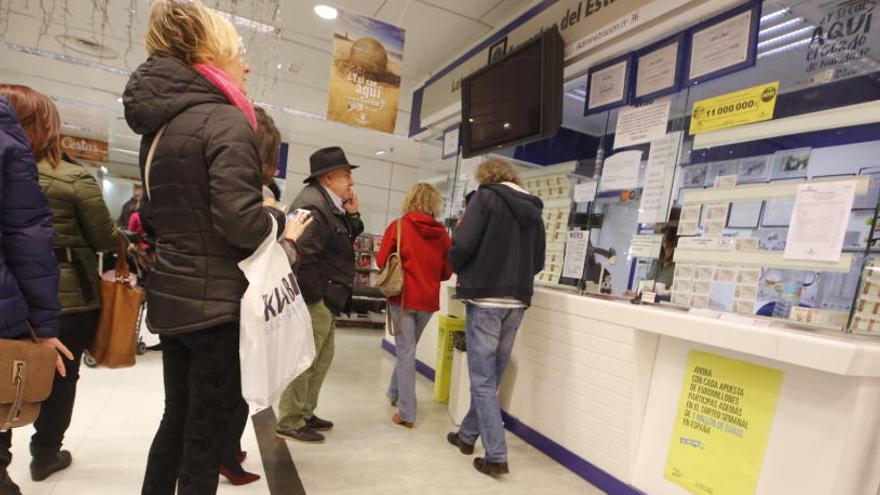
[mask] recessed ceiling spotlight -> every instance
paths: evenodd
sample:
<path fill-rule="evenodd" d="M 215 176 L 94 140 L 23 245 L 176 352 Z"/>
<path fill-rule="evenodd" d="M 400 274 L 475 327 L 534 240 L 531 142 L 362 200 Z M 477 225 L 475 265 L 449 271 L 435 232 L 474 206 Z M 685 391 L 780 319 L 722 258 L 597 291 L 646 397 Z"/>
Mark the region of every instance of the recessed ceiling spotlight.
<path fill-rule="evenodd" d="M 323 4 L 317 4 L 314 8 L 315 14 L 324 19 L 331 20 L 335 19 L 337 17 L 338 13 L 337 9 L 333 7 Z"/>
<path fill-rule="evenodd" d="M 385 154 L 386 152 L 384 150 L 380 150 L 375 153 L 377 156 L 381 156 Z"/>
<path fill-rule="evenodd" d="M 119 103 L 123 103 L 123 98 L 121 97 L 119 97 L 115 100 Z"/>
<path fill-rule="evenodd" d="M 279 71 L 280 70 L 283 68 L 283 64 L 279 63 L 279 65 L 278 63 L 276 67 Z"/>
<path fill-rule="evenodd" d="M 103 174 L 108 174 L 109 172 L 108 168 L 105 166 L 101 166 L 100 168 Z"/>

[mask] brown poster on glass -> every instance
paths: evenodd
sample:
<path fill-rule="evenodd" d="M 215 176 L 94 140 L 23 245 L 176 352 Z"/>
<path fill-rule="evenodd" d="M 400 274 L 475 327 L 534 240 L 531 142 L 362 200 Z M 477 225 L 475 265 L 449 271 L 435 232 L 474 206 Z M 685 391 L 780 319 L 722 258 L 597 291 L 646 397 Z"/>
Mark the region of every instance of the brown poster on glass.
<path fill-rule="evenodd" d="M 374 19 L 345 12 L 339 11 L 334 37 L 327 118 L 331 120 L 393 134 L 396 125 L 402 69 L 405 31 L 401 28 Z"/>

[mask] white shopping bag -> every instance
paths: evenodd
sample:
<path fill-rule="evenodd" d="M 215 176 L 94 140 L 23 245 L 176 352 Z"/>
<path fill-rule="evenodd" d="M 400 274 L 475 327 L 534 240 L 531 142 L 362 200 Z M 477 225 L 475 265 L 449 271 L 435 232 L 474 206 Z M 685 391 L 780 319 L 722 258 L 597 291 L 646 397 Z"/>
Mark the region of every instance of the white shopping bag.
<path fill-rule="evenodd" d="M 315 355 L 315 348 L 310 316 L 285 252 L 276 240 L 277 224 L 273 218 L 273 228 L 270 234 L 251 256 L 238 264 L 250 284 L 241 301 L 240 359 L 241 363 L 242 394 L 251 407 L 257 410 L 271 407 L 291 381 L 311 366 Z"/>

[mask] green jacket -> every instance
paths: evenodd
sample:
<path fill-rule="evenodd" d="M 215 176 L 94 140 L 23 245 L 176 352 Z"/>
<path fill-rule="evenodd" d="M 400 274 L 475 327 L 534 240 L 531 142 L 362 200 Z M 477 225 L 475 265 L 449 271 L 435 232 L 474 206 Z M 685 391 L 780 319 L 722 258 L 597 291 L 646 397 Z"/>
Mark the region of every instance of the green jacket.
<path fill-rule="evenodd" d="M 101 306 L 97 251 L 112 251 L 116 249 L 119 234 L 103 199 L 102 194 L 94 177 L 81 166 L 62 161 L 54 169 L 49 162 L 44 160 L 38 164 L 39 182 L 49 200 L 53 215 L 53 225 L 55 232 L 53 246 L 57 252 L 69 248 L 73 262 L 59 258 L 60 275 L 59 294 L 63 307 L 62 314 L 98 310 Z"/>

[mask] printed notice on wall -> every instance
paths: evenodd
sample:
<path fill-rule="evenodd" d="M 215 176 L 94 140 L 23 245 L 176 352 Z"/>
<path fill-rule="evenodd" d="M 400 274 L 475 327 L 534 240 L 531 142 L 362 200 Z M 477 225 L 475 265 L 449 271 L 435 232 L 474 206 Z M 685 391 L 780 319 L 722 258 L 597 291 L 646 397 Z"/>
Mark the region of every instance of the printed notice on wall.
<path fill-rule="evenodd" d="M 635 150 L 617 153 L 607 158 L 604 162 L 599 184 L 599 191 L 613 191 L 635 189 L 638 185 L 638 178 L 642 155 L 642 151 Z"/>
<path fill-rule="evenodd" d="M 631 241 L 630 256 L 632 257 L 659 258 L 662 245 L 662 235 L 637 235 L 632 237 Z"/>
<path fill-rule="evenodd" d="M 622 108 L 619 112 L 614 141 L 614 149 L 626 147 L 653 141 L 665 136 L 669 118 L 671 99 L 667 97 L 637 106 L 629 106 Z"/>
<path fill-rule="evenodd" d="M 698 351 L 691 351 L 686 362 L 684 381 L 664 474 L 665 478 L 695 494 L 706 495 L 738 495 L 755 493 L 783 378 L 782 371 Z"/>
<path fill-rule="evenodd" d="M 584 267 L 587 253 L 590 231 L 574 230 L 568 232 L 565 251 L 563 272 L 562 276 L 565 278 L 580 279 L 583 277 Z"/>
<path fill-rule="evenodd" d="M 784 254 L 784 259 L 836 262 L 840 260 L 855 194 L 856 184 L 855 180 L 805 184 L 799 187 L 791 217 L 791 225 L 789 229 Z"/>
<path fill-rule="evenodd" d="M 593 201 L 596 197 L 598 182 L 592 179 L 586 180 L 574 186 L 573 199 L 575 203 L 584 203 Z"/>
<path fill-rule="evenodd" d="M 682 139 L 681 131 L 672 133 L 652 142 L 650 148 L 648 162 L 645 174 L 645 180 L 638 218 L 638 222 L 642 224 L 649 224 L 664 221 L 671 194 L 676 163 Z"/>

